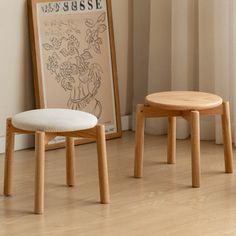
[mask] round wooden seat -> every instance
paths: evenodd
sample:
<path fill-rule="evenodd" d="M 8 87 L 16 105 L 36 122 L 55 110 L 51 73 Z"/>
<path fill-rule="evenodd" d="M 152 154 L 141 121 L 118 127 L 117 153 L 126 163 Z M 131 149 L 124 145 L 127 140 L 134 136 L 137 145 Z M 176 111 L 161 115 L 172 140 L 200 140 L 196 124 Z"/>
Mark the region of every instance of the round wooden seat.
<path fill-rule="evenodd" d="M 169 110 L 201 110 L 210 109 L 214 108 L 218 106 L 223 102 L 222 98 L 214 94 L 206 93 L 202 92 L 184 91 L 171 91 L 167 92 L 163 92 L 155 93 L 151 94 L 146 97 L 146 102 L 148 105 L 158 107 L 162 109 Z"/>
<path fill-rule="evenodd" d="M 192 172 L 192 187 L 200 187 L 200 116 L 202 115 L 206 116 L 217 115 L 221 115 L 222 127 L 222 134 L 224 143 L 224 147 L 225 169 L 226 173 L 233 173 L 232 156 L 232 143 L 231 130 L 230 117 L 229 102 L 222 101 L 222 98 L 214 94 L 201 92 L 185 91 L 169 91 L 167 92 L 161 92 L 148 95 L 145 100 L 145 104 L 138 104 L 136 112 L 135 159 L 134 176 L 138 178 L 142 177 L 143 173 L 144 128 L 144 120 L 147 118 L 164 117 L 168 117 L 168 134 L 167 163 L 172 164 L 176 163 L 176 117 L 182 117 L 188 121 L 189 121 L 191 129 L 191 140 Z"/>

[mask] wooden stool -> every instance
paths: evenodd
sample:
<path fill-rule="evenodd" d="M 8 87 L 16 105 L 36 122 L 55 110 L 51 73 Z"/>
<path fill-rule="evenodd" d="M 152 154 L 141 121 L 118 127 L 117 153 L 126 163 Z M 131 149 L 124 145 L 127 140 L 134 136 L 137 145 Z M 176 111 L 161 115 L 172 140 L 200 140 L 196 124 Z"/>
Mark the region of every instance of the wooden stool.
<path fill-rule="evenodd" d="M 152 94 L 146 97 L 146 105 L 141 104 L 137 105 L 136 122 L 135 158 L 134 176 L 140 179 L 143 175 L 143 161 L 144 139 L 144 119 L 154 117 L 168 117 L 168 139 L 167 162 L 171 164 L 176 163 L 176 117 L 182 117 L 189 121 L 191 125 L 191 138 L 192 160 L 192 187 L 200 187 L 200 128 L 199 119 L 200 115 L 221 115 L 224 146 L 225 169 L 226 173 L 233 173 L 232 160 L 232 147 L 231 128 L 230 119 L 229 102 L 223 102 L 221 97 L 213 94 L 200 92 L 178 91 L 173 91 L 171 92 L 161 92 Z"/>
<path fill-rule="evenodd" d="M 35 172 L 35 214 L 42 214 L 44 210 L 44 173 L 45 151 L 45 144 L 57 136 L 66 136 L 66 159 L 67 181 L 67 186 L 74 186 L 75 182 L 74 138 L 75 137 L 80 137 L 94 139 L 97 143 L 98 164 L 100 191 L 100 197 L 101 203 L 109 203 L 109 190 L 108 179 L 107 162 L 106 149 L 105 130 L 103 125 L 97 124 L 97 118 L 91 114 L 79 111 L 63 109 L 38 109 L 17 114 L 11 119 L 7 119 L 6 136 L 6 142 L 4 184 L 4 195 L 8 196 L 12 194 L 12 169 L 14 149 L 14 134 L 35 134 L 36 169 Z"/>

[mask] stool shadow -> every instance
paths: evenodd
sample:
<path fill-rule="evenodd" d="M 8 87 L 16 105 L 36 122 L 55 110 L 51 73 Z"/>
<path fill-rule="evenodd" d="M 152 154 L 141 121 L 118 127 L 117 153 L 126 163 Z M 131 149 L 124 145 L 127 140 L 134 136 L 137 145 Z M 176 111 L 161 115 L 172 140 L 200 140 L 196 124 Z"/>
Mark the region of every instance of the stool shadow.
<path fill-rule="evenodd" d="M 145 166 L 161 165 L 171 165 L 167 163 L 167 161 L 145 161 Z"/>

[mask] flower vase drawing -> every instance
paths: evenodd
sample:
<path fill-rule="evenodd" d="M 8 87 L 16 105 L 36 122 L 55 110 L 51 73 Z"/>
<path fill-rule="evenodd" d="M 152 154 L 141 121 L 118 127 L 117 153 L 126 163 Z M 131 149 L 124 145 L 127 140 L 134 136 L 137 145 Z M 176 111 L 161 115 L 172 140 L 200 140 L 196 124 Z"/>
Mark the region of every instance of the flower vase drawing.
<path fill-rule="evenodd" d="M 106 16 L 103 12 L 95 22 L 91 19 L 87 18 L 84 23 L 87 28 L 86 33 L 85 42 L 87 43 L 86 48 L 81 48 L 80 39 L 80 31 L 76 23 L 70 20 L 66 21 L 56 21 L 48 27 L 46 23 L 47 30 L 47 34 L 51 36 L 49 42 L 44 42 L 42 46 L 47 53 L 48 57 L 46 61 L 46 69 L 51 72 L 54 78 L 61 86 L 69 94 L 67 104 L 67 108 L 78 110 L 84 110 L 93 114 L 99 119 L 102 113 L 102 104 L 96 96 L 101 85 L 103 71 L 102 67 L 99 63 L 93 62 L 93 57 L 92 53 L 101 54 L 101 47 L 103 43 L 102 38 L 99 36 L 107 30 L 106 24 L 104 24 Z"/>

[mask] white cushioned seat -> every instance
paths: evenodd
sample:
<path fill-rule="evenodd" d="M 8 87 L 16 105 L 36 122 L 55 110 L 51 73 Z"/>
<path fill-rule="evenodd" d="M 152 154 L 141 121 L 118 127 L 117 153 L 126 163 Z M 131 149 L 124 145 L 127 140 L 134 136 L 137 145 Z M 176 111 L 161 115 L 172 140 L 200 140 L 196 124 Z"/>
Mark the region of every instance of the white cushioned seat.
<path fill-rule="evenodd" d="M 75 173 L 75 138 L 84 138 L 88 137 L 95 141 L 97 145 L 97 155 L 100 195 L 100 200 L 102 204 L 106 204 L 110 202 L 108 175 L 107 160 L 105 126 L 102 124 L 97 124 L 98 120 L 94 115 L 81 111 L 66 109 L 38 109 L 20 113 L 12 117 L 7 119 L 6 124 L 5 160 L 4 177 L 4 195 L 9 197 L 12 193 L 12 181 L 13 165 L 12 161 L 14 156 L 14 137 L 18 134 L 22 134 L 35 133 L 35 193 L 34 210 L 35 214 L 43 214 L 44 210 L 44 190 L 45 168 L 45 149 L 48 142 L 56 136 L 62 136 L 66 138 L 66 181 L 68 186 L 71 187 L 75 185 L 76 176 Z"/>
<path fill-rule="evenodd" d="M 38 109 L 36 110 L 32 110 L 20 113 L 12 117 L 12 123 L 16 128 L 28 131 L 33 131 L 56 132 L 67 132 L 72 131 L 89 129 L 95 127 L 97 124 L 97 119 L 94 115 L 84 112 L 75 110 L 65 109 Z"/>

